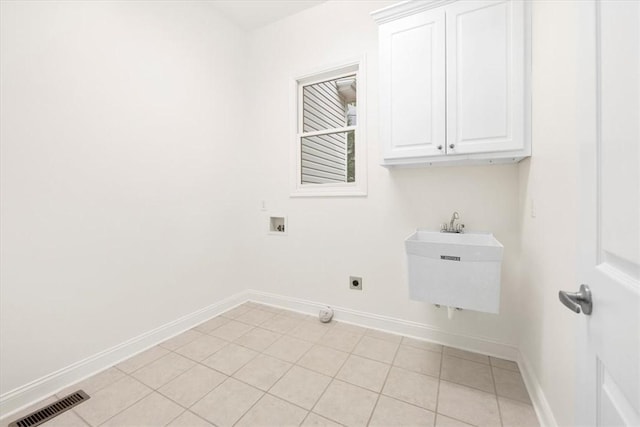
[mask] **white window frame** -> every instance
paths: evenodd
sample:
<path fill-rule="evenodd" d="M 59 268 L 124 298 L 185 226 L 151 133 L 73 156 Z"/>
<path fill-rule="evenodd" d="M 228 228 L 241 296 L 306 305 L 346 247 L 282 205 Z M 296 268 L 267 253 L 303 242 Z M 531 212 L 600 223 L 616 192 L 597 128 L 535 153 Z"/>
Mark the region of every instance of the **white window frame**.
<path fill-rule="evenodd" d="M 367 160 L 365 135 L 366 125 L 366 98 L 365 61 L 363 57 L 356 60 L 342 62 L 337 65 L 322 67 L 316 70 L 292 79 L 291 100 L 292 111 L 291 164 L 291 197 L 361 197 L 367 195 Z M 306 133 L 302 133 L 302 90 L 305 86 L 355 74 L 357 85 L 356 94 L 357 116 L 356 126 L 350 126 Z M 355 182 L 341 183 L 302 184 L 301 150 L 302 138 L 319 134 L 345 132 L 355 130 Z"/>

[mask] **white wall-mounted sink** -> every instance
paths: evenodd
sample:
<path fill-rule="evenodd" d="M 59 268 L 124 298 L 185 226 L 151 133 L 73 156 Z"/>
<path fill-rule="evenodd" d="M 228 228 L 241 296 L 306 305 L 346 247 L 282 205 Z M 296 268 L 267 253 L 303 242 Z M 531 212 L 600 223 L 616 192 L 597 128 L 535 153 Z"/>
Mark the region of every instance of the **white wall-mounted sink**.
<path fill-rule="evenodd" d="M 491 233 L 443 233 L 435 231 L 418 230 L 405 240 L 405 246 L 408 257 L 410 299 L 448 306 L 493 313 L 499 313 L 500 289 L 500 277 L 503 246 Z"/>

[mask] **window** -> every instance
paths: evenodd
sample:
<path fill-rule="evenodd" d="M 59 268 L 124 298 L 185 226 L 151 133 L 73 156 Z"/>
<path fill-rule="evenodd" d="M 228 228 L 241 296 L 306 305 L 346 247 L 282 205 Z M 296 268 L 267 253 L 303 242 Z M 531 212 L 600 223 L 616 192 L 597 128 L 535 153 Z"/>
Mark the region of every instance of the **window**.
<path fill-rule="evenodd" d="M 366 195 L 366 166 L 364 160 L 363 117 L 362 75 L 359 62 L 296 79 L 296 130 L 293 150 L 296 160 L 292 196 L 359 196 Z"/>

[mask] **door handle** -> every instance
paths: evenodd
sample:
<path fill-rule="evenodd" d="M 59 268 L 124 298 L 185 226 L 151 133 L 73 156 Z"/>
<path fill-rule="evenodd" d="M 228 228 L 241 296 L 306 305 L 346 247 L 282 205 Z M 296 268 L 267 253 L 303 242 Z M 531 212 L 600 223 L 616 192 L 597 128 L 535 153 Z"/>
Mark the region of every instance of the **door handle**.
<path fill-rule="evenodd" d="M 593 305 L 591 291 L 587 285 L 581 284 L 579 292 L 573 292 L 559 291 L 559 300 L 568 308 L 577 313 L 583 312 L 586 315 L 591 315 Z"/>

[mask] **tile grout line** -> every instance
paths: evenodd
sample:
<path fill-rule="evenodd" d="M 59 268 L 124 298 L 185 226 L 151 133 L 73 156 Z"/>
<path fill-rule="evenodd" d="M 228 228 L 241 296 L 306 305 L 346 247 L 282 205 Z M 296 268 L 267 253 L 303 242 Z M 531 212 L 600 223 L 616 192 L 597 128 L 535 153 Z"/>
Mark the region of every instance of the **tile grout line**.
<path fill-rule="evenodd" d="M 261 354 L 265 354 L 266 356 L 273 357 L 277 359 L 282 361 L 282 359 L 273 356 L 267 355 L 262 351 L 257 351 L 248 347 L 243 346 L 219 337 L 210 334 L 220 327 L 224 325 L 224 324 L 215 328 L 211 331 L 202 333 L 213 337 L 218 338 L 226 342 L 226 344 L 206 357 L 201 361 L 194 361 L 198 364 L 206 368 L 210 369 L 223 375 L 226 377 L 223 381 L 212 389 L 207 392 L 186 409 L 190 412 L 192 412 L 190 408 L 191 408 L 224 383 L 230 378 L 231 378 L 255 389 L 263 393 L 263 395 L 246 411 L 240 417 L 236 422 L 237 422 L 259 401 L 260 401 L 266 392 L 260 389 L 237 378 L 233 377 L 233 375 L 245 366 L 256 358 Z M 250 350 L 254 351 L 258 354 L 248 361 L 243 365 L 237 369 L 230 375 L 204 364 L 202 362 L 220 351 L 224 348 L 230 344 L 234 344 Z M 249 330 L 235 338 L 236 339 L 240 338 L 248 333 L 252 330 L 256 328 L 253 324 L 248 326 L 254 326 L 253 328 Z M 249 325 L 236 319 L 223 316 L 230 321 L 237 321 L 244 324 Z M 274 343 L 283 336 L 286 335 L 275 331 L 269 331 L 271 332 L 278 333 L 279 337 L 274 342 Z M 167 396 L 165 396 L 175 403 L 183 407 L 180 403 L 174 401 Z M 251 308 L 243 313 L 243 314 L 251 310 Z M 194 414 L 200 418 L 202 418 L 198 414 Z M 271 319 L 268 319 L 263 322 L 264 323 Z M 205 421 L 210 422 L 209 419 Z M 270 347 L 271 343 L 270 345 L 266 348 Z M 160 393 L 164 396 L 160 391 Z"/>
<path fill-rule="evenodd" d="M 341 425 L 344 424 L 324 415 L 316 414 L 318 413 L 313 412 L 317 405 L 323 397 L 330 386 L 335 380 L 342 381 L 336 378 L 336 377 L 340 372 L 348 360 L 351 355 L 353 355 L 353 352 L 365 335 L 363 332 L 359 337 L 356 343 L 352 347 L 351 351 L 347 352 L 347 356 L 340 366 L 336 371 L 334 375 L 330 377 L 331 379 L 323 391 L 316 400 L 316 401 L 312 407 L 309 411 L 309 413 L 313 413 L 328 419 Z"/>
<path fill-rule="evenodd" d="M 458 357 L 457 356 L 447 355 L 447 357 L 453 357 L 460 360 L 464 360 L 466 362 L 471 362 L 480 365 L 485 366 L 490 368 L 493 388 L 493 392 L 480 388 L 476 386 L 467 384 L 448 378 L 443 380 L 444 381 L 465 387 L 470 388 L 474 390 L 479 391 L 490 394 L 494 394 L 500 397 L 506 397 L 498 395 L 493 376 L 493 370 L 494 368 L 513 373 L 521 374 L 519 372 L 506 369 L 502 368 L 497 368 L 491 365 L 483 364 L 485 363 L 476 362 L 471 360 Z M 514 400 L 532 406 L 531 404 L 521 400 L 513 398 L 509 399 Z"/>
<path fill-rule="evenodd" d="M 267 395 L 277 398 L 293 405 L 293 403 L 274 395 L 269 393 L 269 392 L 287 373 L 291 371 L 298 361 L 308 353 L 313 347 L 313 345 L 308 349 L 293 362 L 286 361 L 292 365 L 268 388 L 260 398 L 243 413 L 233 425 L 237 424 L 241 420 L 245 417 L 248 412 L 256 405 Z M 301 422 L 303 422 L 311 411 L 298 405 L 294 404 L 296 406 L 305 410 L 307 413 Z M 281 360 L 283 360 L 276 357 L 266 354 L 265 355 L 264 351 L 259 354 L 261 354 Z M 233 378 L 241 381 L 243 381 L 236 378 Z M 252 386 L 256 388 L 258 387 Z M 270 346 L 266 347 L 269 348 Z"/>
<path fill-rule="evenodd" d="M 138 382 L 142 384 L 147 388 L 151 390 L 150 392 L 143 395 L 143 396 L 136 400 L 125 408 L 124 408 L 118 412 L 97 425 L 97 426 L 101 426 L 108 422 L 110 420 L 116 417 L 144 399 L 153 393 L 154 391 L 155 390 L 150 387 L 149 387 L 145 384 L 134 378 L 130 376 L 129 377 Z M 93 426 L 93 424 L 89 423 L 87 423 L 91 426 Z"/>
<path fill-rule="evenodd" d="M 227 344 L 233 344 L 247 348 L 258 353 L 256 356 L 233 372 L 231 375 L 227 375 L 226 373 L 218 371 L 214 368 L 203 364 L 202 361 L 197 361 L 195 362 L 207 368 L 212 369 L 217 372 L 219 372 L 227 377 L 224 381 L 205 394 L 202 398 L 198 399 L 195 403 L 190 406 L 189 408 L 193 407 L 195 404 L 201 400 L 207 395 L 217 388 L 224 382 L 228 379 L 231 378 L 255 389 L 263 393 L 263 395 L 249 408 L 241 415 L 236 422 L 236 423 L 240 421 L 259 401 L 263 399 L 265 395 L 269 394 L 268 395 L 286 402 L 302 409 L 309 412 L 311 411 L 287 400 L 269 393 L 272 387 L 286 375 L 294 366 L 298 366 L 304 369 L 296 363 L 305 356 L 317 343 L 312 342 L 304 340 L 300 340 L 307 343 L 311 343 L 312 345 L 309 349 L 304 352 L 296 361 L 292 362 L 265 353 L 263 352 L 279 339 L 286 335 L 291 338 L 300 339 L 287 334 L 291 331 L 281 333 L 274 331 L 269 331 L 280 335 L 277 339 L 263 350 L 261 351 L 253 349 L 249 347 L 243 346 L 232 341 L 230 342 L 227 341 Z M 235 374 L 245 366 L 259 356 L 259 355 L 263 355 L 269 357 L 291 364 L 288 370 L 280 376 L 269 388 L 267 391 L 261 389 L 238 378 L 234 377 Z M 255 327 L 234 339 L 237 339 L 245 335 L 251 331 L 259 327 L 266 322 L 272 318 L 266 320 L 257 326 L 251 325 Z M 219 349 L 206 358 L 210 357 L 214 354 L 226 347 L 226 345 Z M 322 337 L 322 336 L 318 338 L 318 342 Z M 237 321 L 239 322 L 245 323 L 239 320 Z M 181 406 L 178 402 L 174 402 Z M 295 327 L 290 330 L 296 329 Z M 236 320 L 235 318 L 230 320 Z M 295 317 L 291 317 L 292 319 Z M 266 330 L 268 329 L 262 328 Z M 329 332 L 327 331 L 325 334 Z"/>
<path fill-rule="evenodd" d="M 498 410 L 498 414 L 501 426 L 503 426 L 504 427 L 504 423 L 501 411 L 499 399 L 498 398 L 497 387 L 493 370 L 493 366 L 490 366 L 491 375 L 493 388 L 495 393 L 496 403 Z"/>
<path fill-rule="evenodd" d="M 127 373 L 118 368 L 114 365 L 104 370 L 97 375 L 108 370 L 112 368 L 123 374 L 123 377 L 109 383 L 95 390 L 92 394 L 94 394 L 116 383 L 128 375 Z M 69 410 L 80 418 L 82 422 L 86 424 L 89 427 L 93 426 L 75 410 L 75 407 Z M 71 388 L 78 388 L 82 389 L 79 382 L 77 386 L 71 385 L 60 391 Z M 57 399 L 61 399 L 59 393 L 52 394 Z M 87 380 L 92 377 L 90 377 L 80 382 L 83 382 Z M 63 393 L 65 396 L 68 392 Z"/>
<path fill-rule="evenodd" d="M 304 408 L 299 405 L 288 400 L 270 393 L 271 389 L 295 367 L 299 367 L 303 369 L 308 369 L 304 367 L 297 364 L 304 357 L 313 349 L 315 345 L 319 345 L 316 342 L 296 360 L 288 370 L 276 381 L 271 386 L 266 393 L 272 396 L 280 399 L 286 402 L 294 405 L 307 411 L 307 413 L 301 421 L 299 425 L 303 423 L 312 412 L 313 408 L 319 399 L 319 397 L 314 404 L 311 409 Z M 321 394 L 322 396 L 331 383 L 331 379 L 325 387 Z M 329 331 L 326 331 L 318 340 L 322 339 Z M 331 328 L 331 329 L 335 328 L 335 323 Z M 311 372 L 317 372 L 310 369 Z"/>
<path fill-rule="evenodd" d="M 441 384 L 442 380 L 442 369 L 444 362 L 445 353 L 444 352 L 444 346 L 443 346 L 440 360 L 440 364 L 438 378 L 438 382 L 436 395 L 436 399 L 434 423 L 434 426 L 437 420 L 439 412 L 438 411 Z"/>
<path fill-rule="evenodd" d="M 184 410 L 178 414 L 178 415 L 173 418 L 167 423 L 164 425 L 166 426 L 170 425 L 172 423 L 187 412 L 188 412 L 188 409 L 183 408 L 185 407 L 179 406 Z"/>
<path fill-rule="evenodd" d="M 377 397 L 376 401 L 373 407 L 366 424 L 367 426 L 370 424 L 381 397 L 392 368 L 394 365 L 395 360 L 402 344 L 402 338 L 400 342 L 396 348 L 392 359 L 390 364 L 386 375 Z M 434 419 L 435 422 L 435 416 Z"/>

